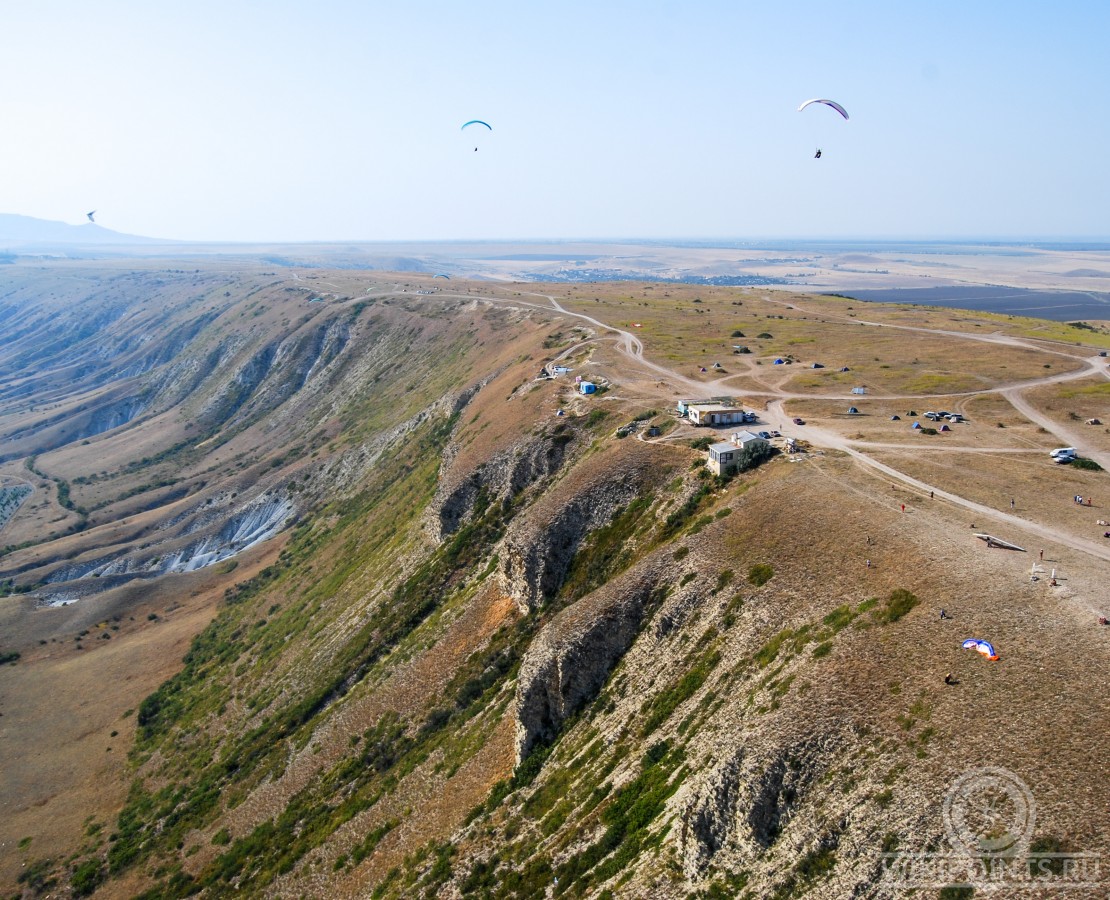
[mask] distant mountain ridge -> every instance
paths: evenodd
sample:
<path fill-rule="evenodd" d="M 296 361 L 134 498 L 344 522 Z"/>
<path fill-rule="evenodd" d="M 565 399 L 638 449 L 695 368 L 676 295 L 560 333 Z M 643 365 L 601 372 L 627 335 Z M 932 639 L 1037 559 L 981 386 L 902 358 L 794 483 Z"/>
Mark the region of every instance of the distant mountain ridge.
<path fill-rule="evenodd" d="M 21 215 L 0 213 L 0 250 L 23 246 L 78 245 L 101 244 L 146 244 L 163 243 L 161 239 L 126 234 L 108 229 L 94 223 L 72 225 L 64 222 L 40 219 Z"/>

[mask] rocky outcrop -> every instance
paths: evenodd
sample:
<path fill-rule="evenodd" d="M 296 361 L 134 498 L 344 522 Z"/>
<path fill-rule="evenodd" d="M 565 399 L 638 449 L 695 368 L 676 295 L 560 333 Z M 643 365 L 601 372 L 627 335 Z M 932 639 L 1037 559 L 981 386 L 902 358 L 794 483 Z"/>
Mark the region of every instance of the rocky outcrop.
<path fill-rule="evenodd" d="M 309 498 L 318 500 L 333 496 L 342 496 L 358 488 L 362 480 L 387 450 L 408 438 L 414 431 L 435 417 L 449 417 L 458 413 L 468 402 L 478 388 L 476 386 L 464 391 L 449 394 L 380 435 L 355 447 L 321 466 L 313 473 L 305 492 Z"/>
<path fill-rule="evenodd" d="M 702 775 L 685 804 L 681 821 L 680 848 L 686 876 L 694 881 L 700 878 L 721 851 L 729 846 L 746 859 L 757 857 L 774 845 L 794 815 L 808 800 L 812 790 L 837 754 L 839 741 L 829 736 L 814 737 L 791 744 L 767 746 L 764 737 L 753 736 L 752 746 L 742 746 L 724 761 Z"/>
<path fill-rule="evenodd" d="M 148 578 L 170 573 L 194 571 L 232 557 L 276 535 L 290 520 L 296 511 L 292 499 L 283 493 L 271 490 L 234 509 L 213 510 L 210 501 L 176 519 L 175 536 L 129 551 L 119 551 L 62 565 L 42 578 L 46 585 L 68 585 L 67 596 L 94 593 L 116 586 L 137 577 Z M 41 599 L 46 605 L 54 604 L 56 591 L 48 591 Z M 81 586 L 71 584 L 85 579 L 99 579 Z"/>
<path fill-rule="evenodd" d="M 498 551 L 501 564 L 499 576 L 503 590 L 513 598 L 523 613 L 527 613 L 554 597 L 565 579 L 577 551 L 589 533 L 610 522 L 614 514 L 634 500 L 658 487 L 669 468 L 660 465 L 659 452 L 647 444 L 628 444 L 625 452 L 606 457 L 589 457 L 568 479 L 565 489 L 544 496 L 515 524 Z"/>
<path fill-rule="evenodd" d="M 597 695 L 612 670 L 635 640 L 651 604 L 660 574 L 656 566 L 645 566 L 615 579 L 562 612 L 542 631 L 529 648 L 520 668 L 515 703 L 516 734 L 515 741 L 517 764 L 536 746 L 553 740 L 566 720 Z"/>
<path fill-rule="evenodd" d="M 453 534 L 473 510 L 478 497 L 483 495 L 490 501 L 509 500 L 531 487 L 545 483 L 561 470 L 568 456 L 568 447 L 577 437 L 571 428 L 563 426 L 533 437 L 497 454 L 460 481 L 445 483 L 430 506 L 424 524 L 437 542 Z"/>
<path fill-rule="evenodd" d="M 83 438 L 94 436 L 129 423 L 143 414 L 148 409 L 148 404 L 145 398 L 141 396 L 132 396 L 100 408 L 91 414 L 84 428 L 79 431 L 77 438 Z"/>

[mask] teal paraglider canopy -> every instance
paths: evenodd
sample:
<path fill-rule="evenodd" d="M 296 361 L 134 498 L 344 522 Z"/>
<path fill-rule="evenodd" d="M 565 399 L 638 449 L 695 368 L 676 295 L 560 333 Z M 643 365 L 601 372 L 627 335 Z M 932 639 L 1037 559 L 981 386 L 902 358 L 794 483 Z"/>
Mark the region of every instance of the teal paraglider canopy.
<path fill-rule="evenodd" d="M 486 121 L 474 119 L 466 122 L 461 126 L 461 130 L 465 132 L 469 127 L 477 127 L 480 133 L 481 127 L 483 127 L 492 132 L 492 127 Z M 473 150 L 477 151 L 479 147 L 475 146 Z"/>

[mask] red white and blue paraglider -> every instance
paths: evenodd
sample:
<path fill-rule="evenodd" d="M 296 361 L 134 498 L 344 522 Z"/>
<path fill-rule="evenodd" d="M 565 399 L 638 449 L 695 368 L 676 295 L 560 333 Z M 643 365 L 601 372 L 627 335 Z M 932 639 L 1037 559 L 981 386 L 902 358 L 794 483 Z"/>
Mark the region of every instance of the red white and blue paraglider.
<path fill-rule="evenodd" d="M 963 649 L 974 649 L 988 659 L 996 661 L 1000 658 L 992 644 L 984 640 L 971 638 L 963 641 L 962 645 Z"/>

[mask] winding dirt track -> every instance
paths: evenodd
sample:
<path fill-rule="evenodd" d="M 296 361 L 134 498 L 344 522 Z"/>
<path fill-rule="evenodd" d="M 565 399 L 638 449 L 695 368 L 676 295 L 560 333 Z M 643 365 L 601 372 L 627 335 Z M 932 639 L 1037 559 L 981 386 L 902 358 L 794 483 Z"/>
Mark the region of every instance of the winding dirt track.
<path fill-rule="evenodd" d="M 1110 547 L 1077 537 L 1050 525 L 1045 525 L 999 511 L 922 481 L 868 455 L 866 449 L 901 448 L 908 445 L 878 444 L 852 441 L 837 432 L 814 425 L 798 426 L 784 425 L 792 420 L 784 409 L 784 402 L 794 399 L 841 400 L 851 396 L 801 394 L 780 390 L 757 392 L 745 390 L 746 395 L 771 397 L 767 411 L 781 423 L 784 436 L 803 438 L 814 446 L 843 452 L 861 466 L 925 493 L 929 493 L 975 513 L 977 517 L 1014 528 L 1102 560 L 1110 561 Z M 850 319 L 855 323 L 877 328 L 887 328 L 945 336 L 955 339 L 1012 346 L 1083 362 L 1083 366 L 1073 371 L 959 394 L 963 396 L 999 394 L 1012 404 L 1017 411 L 1059 438 L 1062 444 L 1076 447 L 1082 454 L 1110 470 L 1110 454 L 1085 446 L 1081 435 L 1048 418 L 1024 398 L 1024 392 L 1037 387 L 1095 376 L 1110 378 L 1104 359 L 1097 356 L 1085 357 L 1036 342 L 999 334 L 973 334 L 964 332 Z M 635 364 L 686 390 L 693 396 L 705 395 L 725 387 L 732 376 L 706 383 L 693 380 L 644 357 L 643 342 L 634 335 L 585 314 L 567 310 L 552 295 L 528 294 L 546 300 L 556 312 L 582 320 L 615 337 L 618 350 Z M 924 400 L 921 395 L 890 395 L 871 399 Z M 966 449 L 955 446 L 937 450 L 941 452 L 957 452 Z M 795 300 L 788 305 L 801 309 Z M 768 297 L 768 301 L 788 304 Z"/>

